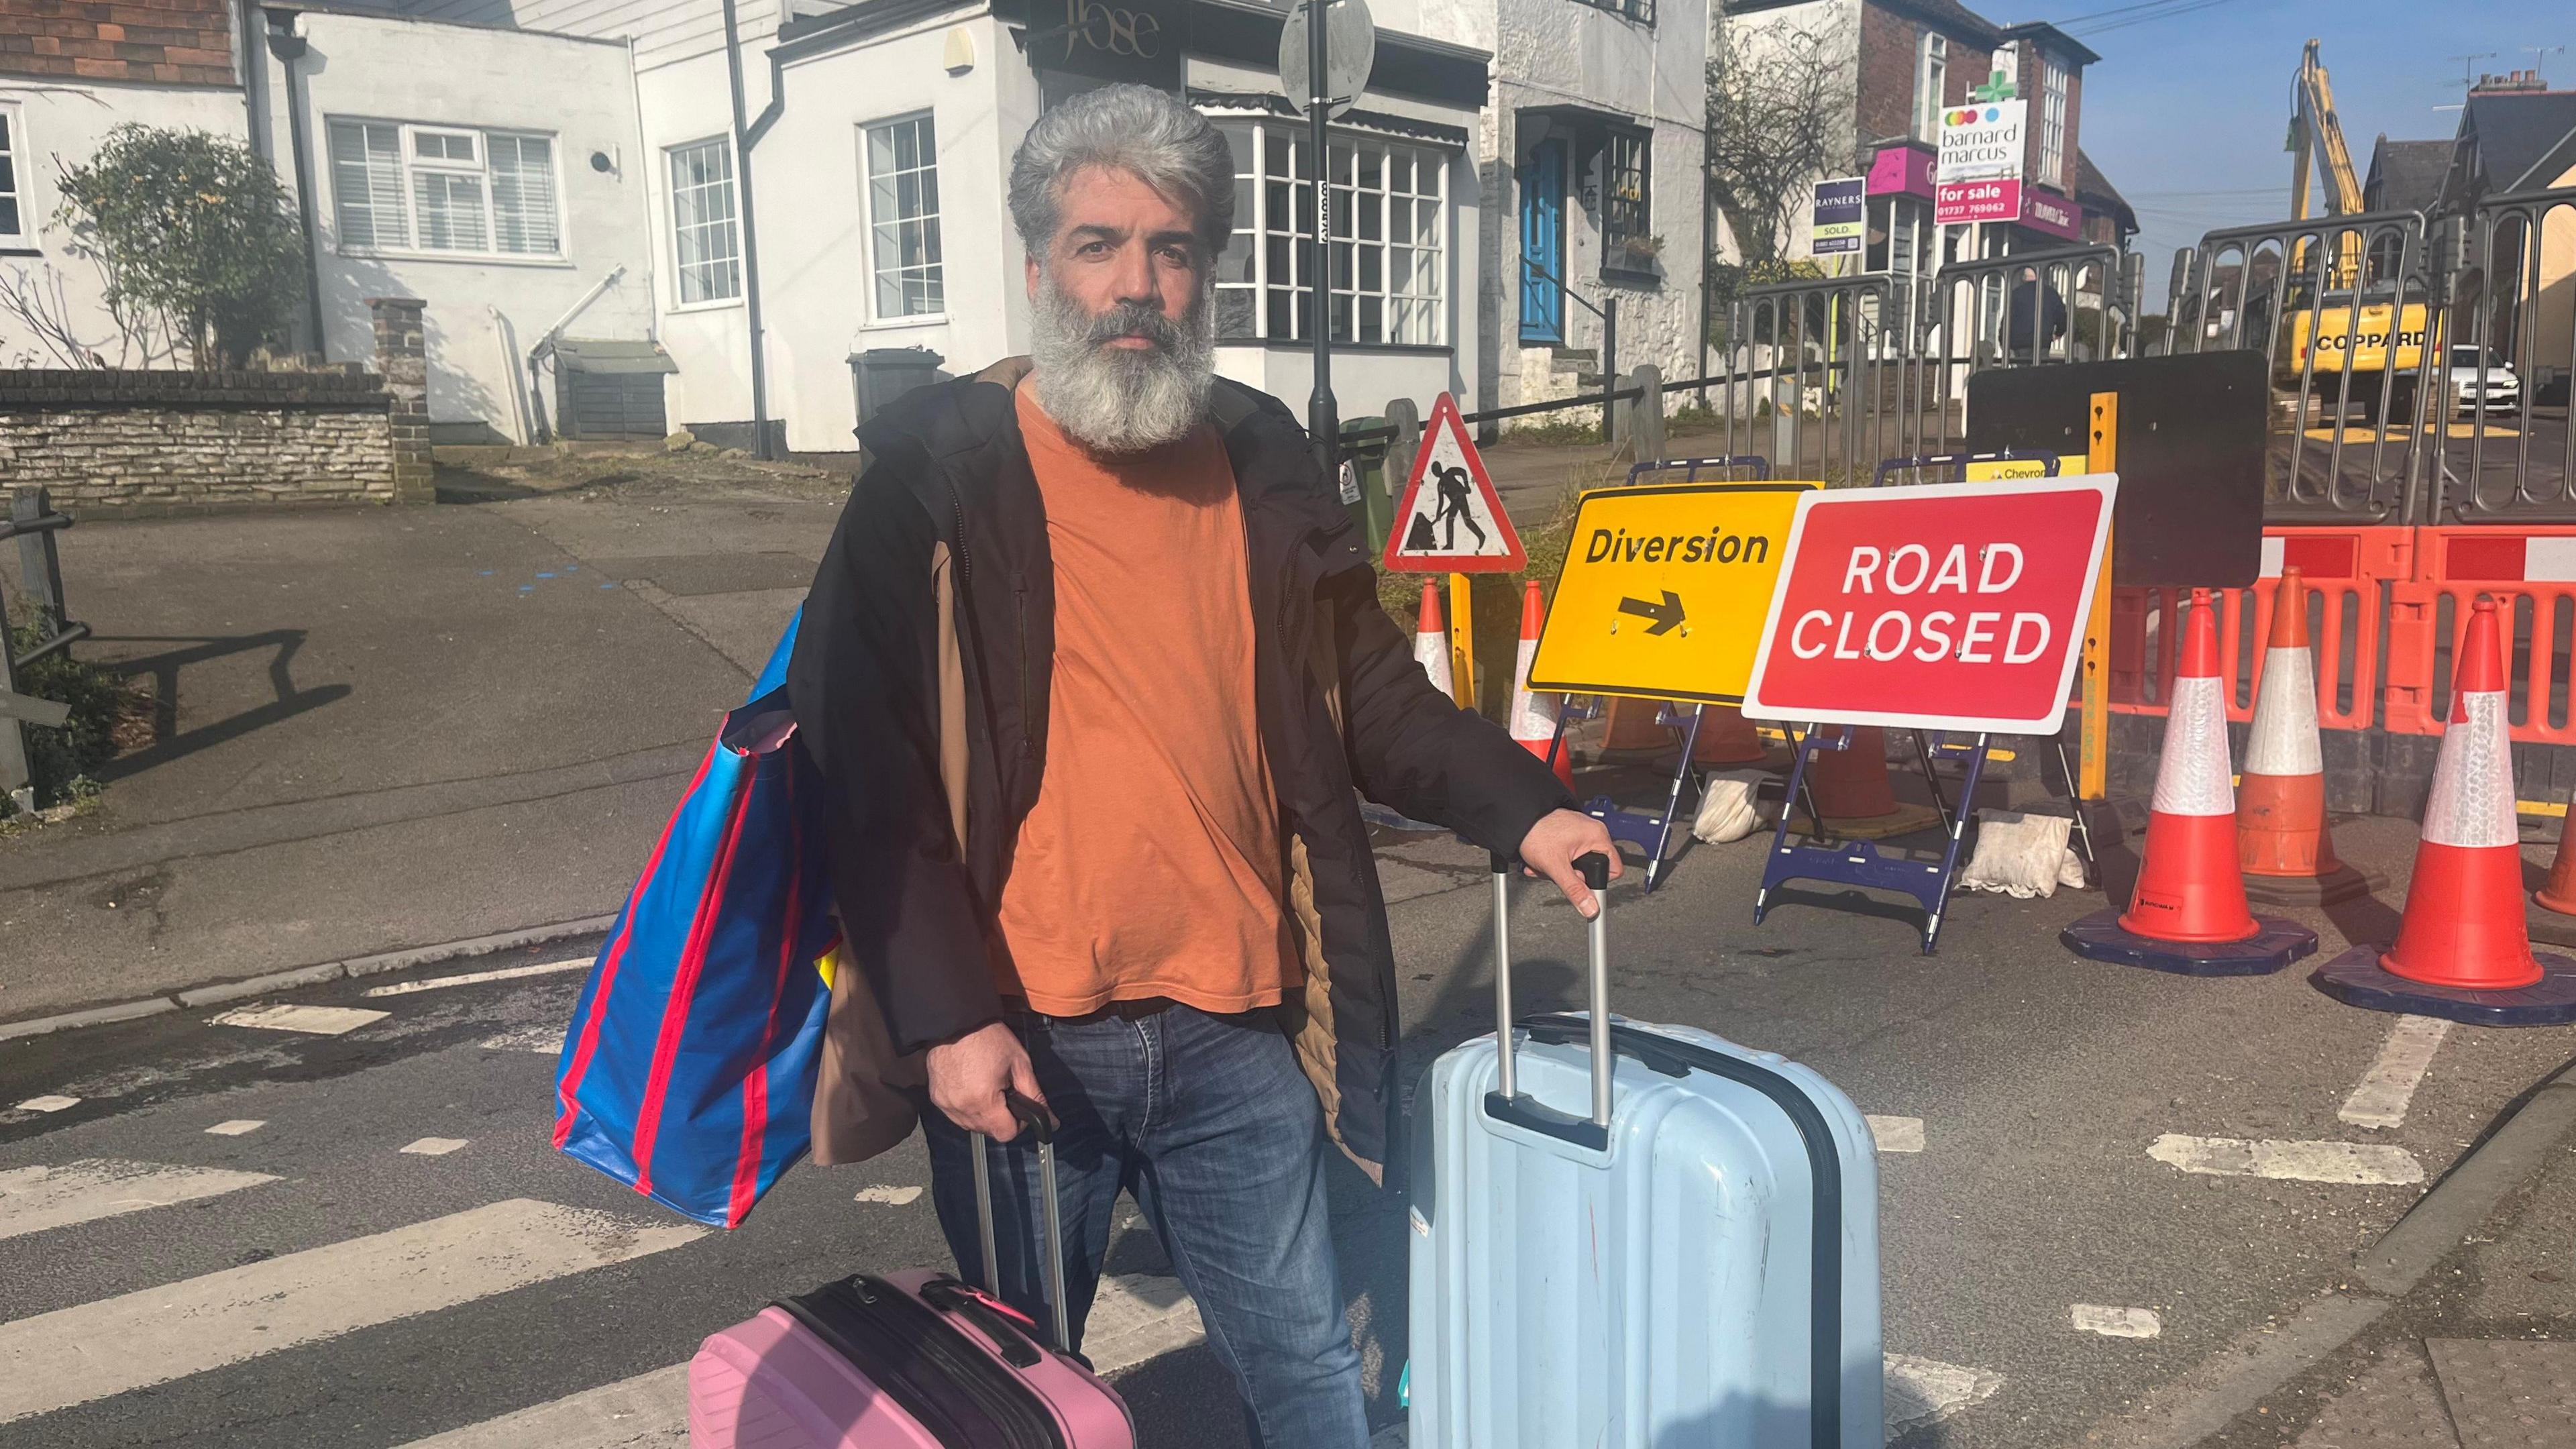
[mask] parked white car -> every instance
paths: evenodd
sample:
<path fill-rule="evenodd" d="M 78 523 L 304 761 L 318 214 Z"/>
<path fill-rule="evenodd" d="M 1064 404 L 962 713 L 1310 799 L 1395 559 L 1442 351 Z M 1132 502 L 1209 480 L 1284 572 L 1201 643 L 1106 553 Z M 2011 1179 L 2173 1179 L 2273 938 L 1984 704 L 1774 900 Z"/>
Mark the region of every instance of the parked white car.
<path fill-rule="evenodd" d="M 2491 353 L 2485 353 L 2477 346 L 2455 345 L 2450 349 L 2449 379 L 2457 413 L 2470 416 L 2483 405 L 2487 413 L 2519 413 L 2522 403 L 2522 385 L 2509 363 Z"/>

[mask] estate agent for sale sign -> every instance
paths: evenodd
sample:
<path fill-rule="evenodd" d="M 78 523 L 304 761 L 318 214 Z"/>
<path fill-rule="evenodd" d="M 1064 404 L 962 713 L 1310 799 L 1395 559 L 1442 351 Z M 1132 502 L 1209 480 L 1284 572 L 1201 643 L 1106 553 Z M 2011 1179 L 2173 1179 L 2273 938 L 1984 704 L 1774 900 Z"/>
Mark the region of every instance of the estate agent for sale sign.
<path fill-rule="evenodd" d="M 2062 726 L 2108 532 L 2117 479 L 2115 474 L 1808 493 L 1799 498 L 1742 708 L 1746 716 L 1780 721 L 1888 725 L 2008 734 L 2052 733 Z"/>

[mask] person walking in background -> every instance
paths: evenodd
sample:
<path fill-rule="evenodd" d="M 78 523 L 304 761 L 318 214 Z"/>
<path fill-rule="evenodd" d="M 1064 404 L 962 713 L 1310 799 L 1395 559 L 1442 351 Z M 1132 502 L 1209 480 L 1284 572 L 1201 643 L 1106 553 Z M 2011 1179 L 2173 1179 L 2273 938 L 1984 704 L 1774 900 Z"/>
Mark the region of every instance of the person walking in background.
<path fill-rule="evenodd" d="M 827 1084 L 816 1109 L 817 1157 L 844 1161 L 900 1140 L 916 1108 L 930 1141 L 936 1209 L 963 1273 L 980 1275 L 969 1132 L 991 1137 L 1002 1295 L 1044 1322 L 1035 1180 L 1004 1092 L 1042 1101 L 1056 1117 L 1069 1308 L 1077 1343 L 1123 1189 L 1159 1235 L 1243 1396 L 1254 1443 L 1303 1449 L 1362 1449 L 1367 1427 L 1326 1217 L 1325 1142 L 1336 1142 L 1375 1179 L 1399 1149 L 1396 978 L 1383 902 L 1354 790 L 1522 859 L 1588 914 L 1598 908 L 1571 862 L 1612 844 L 1545 767 L 1498 727 L 1434 692 L 1378 601 L 1368 556 L 1294 416 L 1273 398 L 1213 377 L 1213 266 L 1232 226 L 1233 166 L 1222 136 L 1166 93 L 1124 84 L 1087 92 L 1042 115 L 1016 151 L 1008 191 L 1032 308 L 1033 356 L 909 394 L 862 430 L 873 465 L 856 485 L 810 595 L 788 677 L 800 748 L 825 782 L 837 905 L 856 970 L 836 978 Z"/>

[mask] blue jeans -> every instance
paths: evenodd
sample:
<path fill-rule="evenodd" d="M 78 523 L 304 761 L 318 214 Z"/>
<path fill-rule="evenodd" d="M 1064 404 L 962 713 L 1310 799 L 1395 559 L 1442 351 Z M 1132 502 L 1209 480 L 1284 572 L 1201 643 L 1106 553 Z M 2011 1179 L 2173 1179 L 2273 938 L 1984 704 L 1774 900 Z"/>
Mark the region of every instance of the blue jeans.
<path fill-rule="evenodd" d="M 1113 1208 L 1122 1189 L 1132 1195 L 1164 1246 L 1245 1402 L 1254 1443 L 1270 1449 L 1363 1449 L 1369 1439 L 1354 1346 L 1339 1287 L 1328 1220 L 1321 1104 L 1270 1010 L 1221 1017 L 1173 1003 L 1158 1010 L 1113 1010 L 1076 1020 L 1023 1014 L 1014 1020 L 1059 1127 L 1056 1156 L 1069 1320 L 1077 1349 L 1110 1237 Z M 999 1280 L 1004 1300 L 1047 1324 L 1035 1150 L 1024 1138 L 990 1149 Z M 934 1108 L 924 1111 L 936 1208 L 962 1277 L 982 1281 L 968 1135 Z"/>

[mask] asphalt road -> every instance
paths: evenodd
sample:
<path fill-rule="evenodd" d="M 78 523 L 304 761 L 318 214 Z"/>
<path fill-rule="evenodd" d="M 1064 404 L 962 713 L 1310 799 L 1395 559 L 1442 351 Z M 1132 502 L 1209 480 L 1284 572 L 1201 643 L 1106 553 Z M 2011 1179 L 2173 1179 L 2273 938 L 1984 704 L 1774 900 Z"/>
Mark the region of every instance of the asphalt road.
<path fill-rule="evenodd" d="M 383 1449 L 453 1432 L 440 1446 L 676 1444 L 676 1366 L 705 1335 L 776 1297 L 852 1271 L 942 1262 L 917 1141 L 859 1168 L 794 1170 L 739 1232 L 703 1232 L 549 1150 L 551 1056 L 579 970 L 368 997 L 386 984 L 587 957 L 579 943 L 253 1001 L 386 1012 L 334 1036 L 224 1023 L 214 1008 L 5 1045 L 0 1061 L 0 1446 L 279 1445 Z M 2422 1187 L 2210 1174 L 2229 1149 L 2159 1141 L 2179 1137 L 2350 1144 L 2394 1152 L 2300 1149 L 2432 1179 L 2522 1090 L 2576 1052 L 2576 1030 L 2449 1030 L 2396 1127 L 2362 1128 L 2337 1115 L 2389 1041 L 2393 1020 L 2332 1004 L 2300 976 L 2196 981 L 2071 960 L 2052 937 L 2098 896 L 1959 901 L 1937 957 L 1919 956 L 1904 913 L 1795 892 L 1760 929 L 1747 921 L 1758 848 L 1697 848 L 1651 898 L 1615 889 L 1616 1007 L 1639 1018 L 1693 1022 L 1816 1065 L 1883 1124 L 1881 1213 L 1892 1416 L 1902 1444 L 1958 1449 L 2075 1443 L 2225 1344 L 2338 1282 L 2352 1252 L 2401 1214 Z M 1489 1025 L 1487 885 L 1478 853 L 1432 837 L 1387 852 L 1412 1066 Z M 1094 1336 L 1155 1447 L 1236 1443 L 1228 1395 L 1149 1237 L 1137 1231 L 1112 1250 L 1127 1290 Z M 1352 1172 L 1334 1183 L 1345 1278 L 1382 1422 L 1402 1353 L 1400 1213 Z M 1524 888 L 1513 921 L 1525 1010 L 1576 1005 L 1580 935 L 1570 911 Z M 2117 1337 L 2076 1327 L 2079 1308 L 2151 1312 L 2156 1337 Z M 2401 843 L 2359 829 L 2346 851 L 2402 856 Z M 2385 925 L 2385 909 L 2341 912 L 2357 932 Z M 2092 1315 L 2143 1332 L 2144 1315 Z"/>

